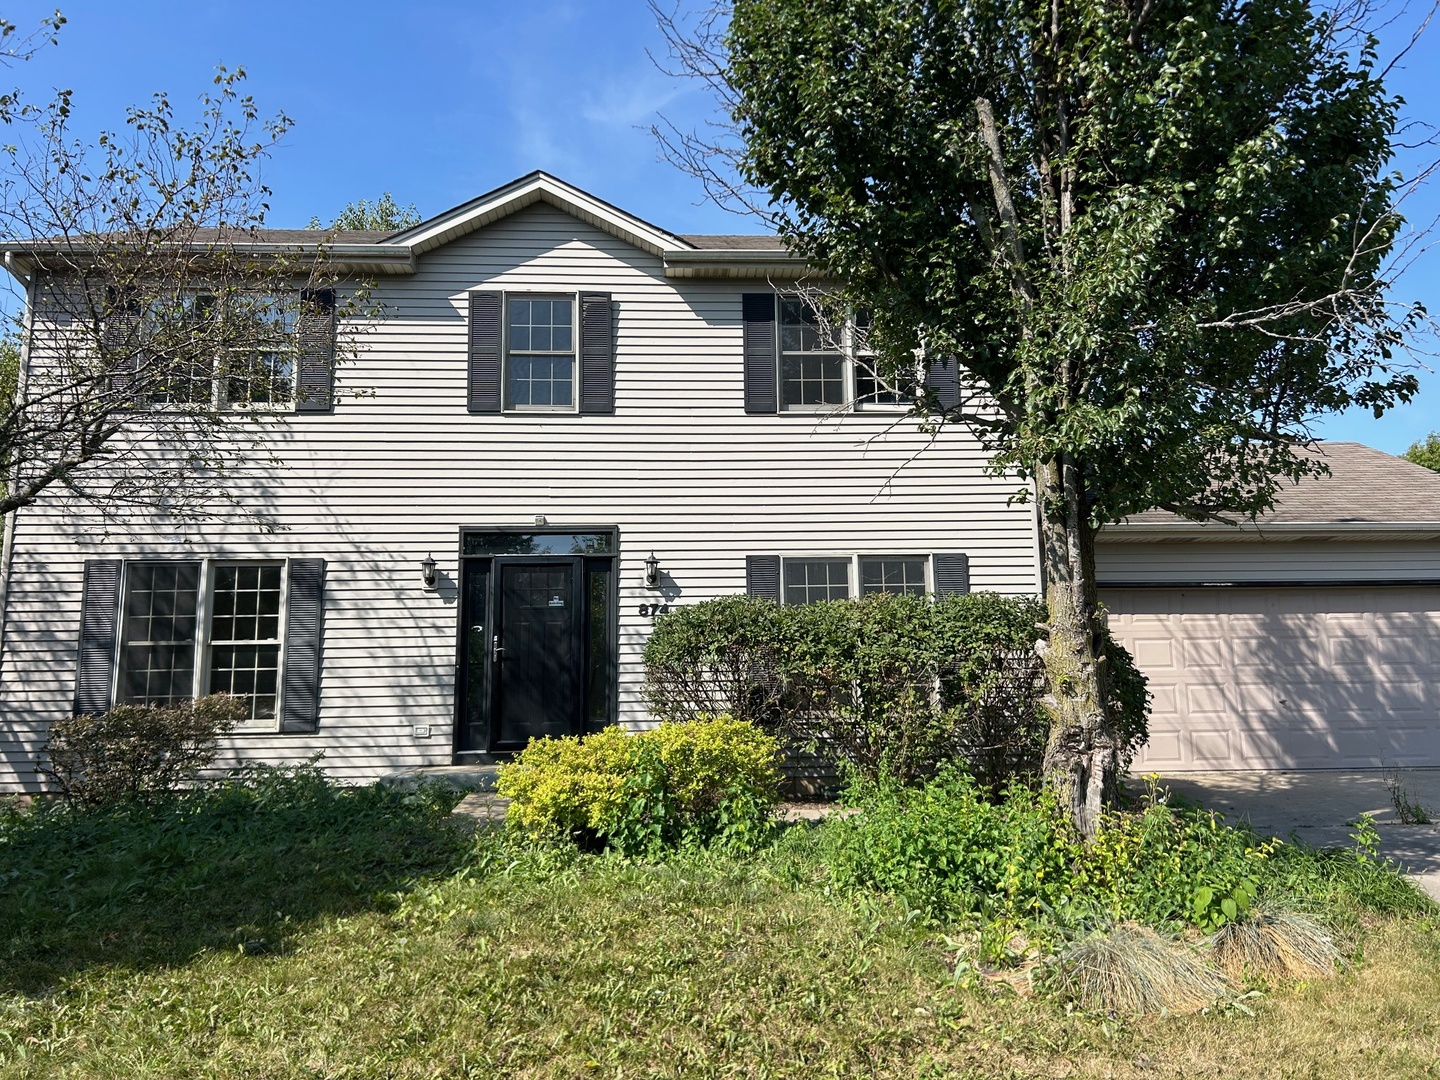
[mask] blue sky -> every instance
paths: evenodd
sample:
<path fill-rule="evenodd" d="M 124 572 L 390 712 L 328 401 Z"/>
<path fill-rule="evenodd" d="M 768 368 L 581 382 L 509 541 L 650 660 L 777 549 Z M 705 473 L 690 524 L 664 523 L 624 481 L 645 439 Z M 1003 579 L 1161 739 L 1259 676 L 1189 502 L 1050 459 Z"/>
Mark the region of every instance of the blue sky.
<path fill-rule="evenodd" d="M 301 226 L 314 214 L 329 219 L 348 202 L 387 191 L 429 216 L 536 168 L 544 169 L 673 232 L 756 232 L 757 225 L 706 203 L 697 184 L 660 160 L 646 128 L 660 112 L 682 123 L 703 118 L 709 103 L 698 90 L 677 84 L 656 70 L 646 53 L 664 48 L 644 0 L 472 0 L 466 3 L 336 3 L 208 0 L 79 0 L 60 4 L 68 20 L 58 43 L 8 74 L 33 97 L 63 86 L 75 90 L 77 135 L 120 125 L 124 108 L 163 88 L 181 107 L 208 87 L 216 64 L 246 67 L 250 91 L 267 114 L 282 110 L 295 120 L 295 127 L 267 165 L 264 177 L 274 191 L 269 225 Z M 1422 371 L 1422 392 L 1414 403 L 1376 420 L 1363 413 L 1326 419 L 1316 430 L 1326 438 L 1357 440 L 1397 453 L 1440 424 L 1440 375 Z M 1434 27 L 1389 79 L 1414 119 L 1440 123 L 1440 27 Z M 1396 299 L 1419 300 L 1440 315 L 1440 250 L 1431 250 L 1397 284 Z M 1418 225 L 1440 216 L 1440 189 L 1431 186 L 1406 211 Z M 3 15 L 25 28 L 53 10 L 54 3 L 11 3 Z M 1415 16 L 1402 15 L 1383 41 L 1386 56 L 1404 43 Z"/>

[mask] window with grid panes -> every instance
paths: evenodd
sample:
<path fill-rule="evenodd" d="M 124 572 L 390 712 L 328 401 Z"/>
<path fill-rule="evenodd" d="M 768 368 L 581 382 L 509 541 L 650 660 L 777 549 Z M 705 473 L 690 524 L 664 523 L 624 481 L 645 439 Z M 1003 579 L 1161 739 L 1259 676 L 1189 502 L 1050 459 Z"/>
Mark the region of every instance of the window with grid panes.
<path fill-rule="evenodd" d="M 783 564 L 784 603 L 789 604 L 805 604 L 824 600 L 845 599 L 850 595 L 849 576 L 851 559 L 796 559 L 786 558 Z"/>
<path fill-rule="evenodd" d="M 926 592 L 926 558 L 906 556 L 863 556 L 859 558 L 860 582 L 860 594 L 891 593 L 923 596 Z"/>
<path fill-rule="evenodd" d="M 281 640 L 282 565 L 242 563 L 214 565 L 209 596 L 209 624 L 206 643 L 208 667 L 206 693 L 225 693 L 248 699 L 250 719 L 272 719 L 276 716 Z"/>
<path fill-rule="evenodd" d="M 844 358 L 833 342 L 826 341 L 817 313 L 801 298 L 780 298 L 779 406 L 781 410 L 818 409 L 843 405 L 846 399 Z"/>
<path fill-rule="evenodd" d="M 152 302 L 145 317 L 149 325 L 148 337 L 153 349 L 147 360 L 146 401 L 153 405 L 216 405 L 289 407 L 294 397 L 296 294 L 226 298 L 223 302 L 213 295 L 198 293 Z M 213 357 L 193 357 L 190 336 L 204 332 L 223 338 L 227 344 Z M 193 329 L 199 324 L 215 322 L 223 317 L 226 321 L 223 331 Z"/>
<path fill-rule="evenodd" d="M 506 402 L 508 408 L 519 410 L 569 410 L 574 408 L 575 359 L 574 338 L 574 297 L 512 296 L 507 299 L 506 378 Z"/>
<path fill-rule="evenodd" d="M 297 308 L 291 297 L 261 297 L 251 302 L 248 314 L 254 325 L 254 348 L 238 351 L 227 364 L 226 399 L 231 405 L 288 406 L 294 397 L 295 339 Z"/>
<path fill-rule="evenodd" d="M 117 701 L 130 704 L 171 704 L 194 697 L 197 616 L 199 599 L 200 565 L 196 563 L 130 563 L 127 568 L 126 590 L 121 623 Z"/>

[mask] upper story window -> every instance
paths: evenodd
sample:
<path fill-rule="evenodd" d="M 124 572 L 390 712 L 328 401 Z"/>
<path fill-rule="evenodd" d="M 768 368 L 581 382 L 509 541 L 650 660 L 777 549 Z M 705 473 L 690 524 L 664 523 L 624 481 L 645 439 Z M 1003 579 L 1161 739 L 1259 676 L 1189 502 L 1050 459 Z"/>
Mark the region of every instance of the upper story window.
<path fill-rule="evenodd" d="M 573 411 L 575 407 L 576 363 L 573 296 L 547 296 L 513 295 L 507 298 L 505 377 L 507 408 L 519 411 Z"/>
<path fill-rule="evenodd" d="M 915 400 L 919 379 L 918 367 L 913 377 L 898 382 L 880 374 L 875 356 L 868 346 L 870 319 L 864 310 L 832 323 L 828 314 L 817 310 L 811 298 L 770 294 L 743 294 L 742 303 L 744 331 L 745 407 L 747 413 L 824 412 L 845 408 L 909 409 Z"/>
<path fill-rule="evenodd" d="M 134 353 L 124 379 L 135 380 L 138 398 L 150 405 L 290 408 L 294 402 L 299 294 L 222 298 L 196 291 L 179 297 L 157 298 L 119 317 L 119 329 L 133 334 Z"/>
<path fill-rule="evenodd" d="M 847 401 L 845 364 L 840 345 L 821 325 L 818 315 L 810 305 L 798 298 L 780 298 L 779 406 L 782 411 L 842 406 Z"/>

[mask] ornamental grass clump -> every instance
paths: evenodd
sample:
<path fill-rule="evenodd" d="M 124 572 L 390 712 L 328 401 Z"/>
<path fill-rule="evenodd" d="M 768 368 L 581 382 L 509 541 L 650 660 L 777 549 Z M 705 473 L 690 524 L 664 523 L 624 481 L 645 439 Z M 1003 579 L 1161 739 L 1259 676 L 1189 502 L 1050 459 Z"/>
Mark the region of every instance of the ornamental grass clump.
<path fill-rule="evenodd" d="M 1240 919 L 1226 923 L 1211 938 L 1214 957 L 1220 968 L 1237 983 L 1247 976 L 1269 983 L 1298 979 L 1331 977 L 1341 960 L 1339 951 L 1329 933 L 1316 920 L 1298 912 L 1256 907 Z"/>
<path fill-rule="evenodd" d="M 581 737 L 536 739 L 500 772 L 496 791 L 511 800 L 506 821 L 537 838 L 577 842 L 583 846 L 612 848 L 628 855 L 653 855 L 665 850 L 718 843 L 742 849 L 754 848 L 768 832 L 780 782 L 778 743 L 752 724 L 725 716 L 680 723 L 667 723 L 635 735 L 616 727 Z"/>
<path fill-rule="evenodd" d="M 1058 953 L 1055 969 L 1055 991 L 1088 1010 L 1134 1015 L 1164 1012 L 1193 1014 L 1224 998 L 1230 988 L 1224 976 L 1186 946 L 1164 938 L 1148 927 L 1125 922 L 1075 941 Z"/>

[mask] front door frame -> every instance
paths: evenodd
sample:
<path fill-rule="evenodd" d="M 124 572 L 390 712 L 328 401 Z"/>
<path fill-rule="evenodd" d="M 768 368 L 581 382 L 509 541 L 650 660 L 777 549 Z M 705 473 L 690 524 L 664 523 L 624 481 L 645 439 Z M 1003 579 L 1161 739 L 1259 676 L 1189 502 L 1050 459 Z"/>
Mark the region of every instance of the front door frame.
<path fill-rule="evenodd" d="M 497 626 L 500 566 L 504 563 L 576 562 L 575 594 L 581 599 L 583 617 L 579 618 L 581 699 L 585 702 L 591 661 L 588 600 L 591 568 L 608 560 L 610 577 L 606 605 L 605 643 L 607 659 L 604 724 L 614 724 L 618 718 L 619 529 L 615 526 L 546 526 L 466 526 L 459 529 L 457 553 L 456 659 L 452 732 L 452 763 L 467 764 L 510 759 L 521 747 L 499 745 L 496 740 L 499 717 L 496 705 L 498 687 L 492 651 L 486 650 L 487 673 L 484 682 L 486 747 L 461 750 L 467 718 L 467 675 L 466 640 L 468 631 L 465 564 L 481 560 L 489 563 L 485 618 L 486 634 L 493 637 Z M 465 554 L 466 536 L 514 535 L 602 535 L 608 537 L 608 551 L 592 554 Z M 587 709 L 582 706 L 581 730 L 593 730 Z"/>

